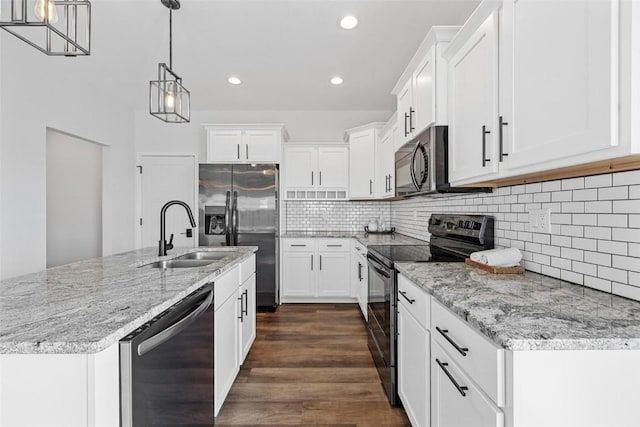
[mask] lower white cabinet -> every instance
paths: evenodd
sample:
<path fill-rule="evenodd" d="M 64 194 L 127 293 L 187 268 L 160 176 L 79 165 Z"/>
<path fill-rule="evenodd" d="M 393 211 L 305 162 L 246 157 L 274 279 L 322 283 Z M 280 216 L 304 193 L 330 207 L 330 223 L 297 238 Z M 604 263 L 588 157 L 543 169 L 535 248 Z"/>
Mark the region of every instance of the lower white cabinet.
<path fill-rule="evenodd" d="M 462 371 L 437 342 L 432 341 L 432 357 L 431 404 L 431 427 L 504 427 L 504 414 L 497 406 L 478 389 L 474 382 Z"/>
<path fill-rule="evenodd" d="M 367 254 L 367 250 L 366 246 L 359 243 L 356 239 L 352 239 L 352 247 L 351 258 L 352 268 L 351 277 L 352 283 L 351 287 L 352 296 L 355 296 L 357 300 L 365 321 L 368 320 L 367 308 L 368 298 L 368 269 L 366 256 Z"/>
<path fill-rule="evenodd" d="M 240 333 L 241 337 L 240 342 L 241 347 L 239 353 L 241 365 L 243 363 L 256 337 L 256 276 L 254 272 L 241 286 L 239 295 L 241 312 L 240 319 Z"/>
<path fill-rule="evenodd" d="M 350 267 L 350 239 L 331 238 L 327 239 L 301 238 L 284 238 L 282 242 L 282 270 L 281 299 L 282 303 L 293 302 L 351 302 L 355 299 L 351 297 Z"/>

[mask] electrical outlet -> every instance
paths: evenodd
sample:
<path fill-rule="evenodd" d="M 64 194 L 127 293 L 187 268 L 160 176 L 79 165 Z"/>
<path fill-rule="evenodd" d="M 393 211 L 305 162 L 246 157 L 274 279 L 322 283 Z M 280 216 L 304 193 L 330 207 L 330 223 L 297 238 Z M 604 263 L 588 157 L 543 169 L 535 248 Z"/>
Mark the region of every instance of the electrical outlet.
<path fill-rule="evenodd" d="M 550 209 L 532 209 L 529 214 L 529 227 L 531 232 L 547 233 L 551 233 Z"/>

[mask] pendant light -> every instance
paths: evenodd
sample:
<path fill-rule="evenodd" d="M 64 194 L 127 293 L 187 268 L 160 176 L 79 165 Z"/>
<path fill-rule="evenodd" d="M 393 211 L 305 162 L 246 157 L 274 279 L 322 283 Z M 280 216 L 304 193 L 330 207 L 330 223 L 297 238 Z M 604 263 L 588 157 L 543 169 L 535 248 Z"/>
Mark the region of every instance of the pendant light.
<path fill-rule="evenodd" d="M 162 4 L 169 9 L 169 67 L 164 63 L 158 64 L 158 80 L 150 81 L 149 104 L 150 110 L 150 114 L 168 123 L 186 123 L 190 122 L 190 92 L 183 87 L 181 78 L 172 70 L 173 66 L 172 61 L 172 16 L 173 10 L 177 10 L 181 7 L 179 0 L 161 0 Z"/>
<path fill-rule="evenodd" d="M 91 3 L 87 0 L 0 0 L 0 27 L 49 56 L 85 56 L 90 55 L 91 34 Z"/>

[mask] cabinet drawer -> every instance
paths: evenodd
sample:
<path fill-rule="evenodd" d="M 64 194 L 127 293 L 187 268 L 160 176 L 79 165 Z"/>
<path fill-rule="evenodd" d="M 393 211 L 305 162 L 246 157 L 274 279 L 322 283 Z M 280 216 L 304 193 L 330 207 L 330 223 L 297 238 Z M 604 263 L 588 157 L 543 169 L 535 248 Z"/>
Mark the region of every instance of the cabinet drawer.
<path fill-rule="evenodd" d="M 504 413 L 478 388 L 455 362 L 451 360 L 450 355 L 437 343 L 432 343 L 431 352 L 431 426 L 463 426 L 486 427 L 504 427 Z"/>
<path fill-rule="evenodd" d="M 326 239 L 318 239 L 318 250 L 321 252 L 342 252 L 349 251 L 349 239 L 333 238 Z"/>
<path fill-rule="evenodd" d="M 431 332 L 433 337 L 445 350 L 453 361 L 459 365 L 472 380 L 476 382 L 489 397 L 499 406 L 505 406 L 505 373 L 504 350 L 490 341 L 438 302 L 432 298 L 431 311 Z"/>
<path fill-rule="evenodd" d="M 231 270 L 224 273 L 214 279 L 214 306 L 216 311 L 232 294 L 236 295 L 238 291 L 239 281 L 239 272 L 240 268 L 236 266 Z"/>
<path fill-rule="evenodd" d="M 240 277 L 239 284 L 243 284 L 256 270 L 256 257 L 254 253 L 253 255 L 241 262 L 240 267 Z"/>
<path fill-rule="evenodd" d="M 304 252 L 315 251 L 315 239 L 301 238 L 288 238 L 282 240 L 283 251 L 290 252 Z"/>
<path fill-rule="evenodd" d="M 415 319 L 427 330 L 430 328 L 430 295 L 413 283 L 403 275 L 398 274 L 397 282 L 398 288 L 398 300 Z"/>

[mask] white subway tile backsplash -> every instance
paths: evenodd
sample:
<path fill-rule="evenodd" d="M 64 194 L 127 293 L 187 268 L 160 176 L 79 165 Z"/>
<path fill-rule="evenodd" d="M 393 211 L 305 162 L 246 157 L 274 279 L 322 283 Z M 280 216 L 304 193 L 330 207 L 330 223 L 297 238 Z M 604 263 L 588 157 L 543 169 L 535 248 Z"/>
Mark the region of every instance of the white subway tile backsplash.
<path fill-rule="evenodd" d="M 585 188 L 609 187 L 612 185 L 612 174 L 604 174 L 602 175 L 597 175 L 593 176 L 585 177 Z"/>
<path fill-rule="evenodd" d="M 622 185 L 629 185 L 640 184 L 640 170 L 636 170 L 634 171 L 630 171 L 613 174 L 613 180 L 612 184 L 615 186 Z"/>
<path fill-rule="evenodd" d="M 364 226 L 373 220 L 382 219 L 390 228 L 391 224 L 391 202 L 357 202 L 335 201 L 291 201 L 283 201 L 285 216 L 285 231 L 340 231 L 357 232 L 364 231 Z M 417 231 L 421 228 L 420 222 L 428 221 L 428 217 L 421 211 L 416 226 Z"/>
<path fill-rule="evenodd" d="M 618 283 L 612 283 L 612 293 L 628 298 L 633 299 L 640 302 L 640 287 L 632 286 L 626 284 Z"/>
<path fill-rule="evenodd" d="M 458 195 L 445 198 L 418 197 L 390 203 L 392 225 L 401 233 L 428 240 L 426 219 L 434 212 L 477 213 L 495 216 L 496 247 L 516 247 L 523 251 L 526 269 L 608 292 L 625 292 L 628 296 L 636 290 L 628 284 L 637 285 L 640 293 L 640 274 L 634 265 L 640 265 L 640 171 L 631 171 L 500 188 L 490 194 Z M 529 228 L 529 210 L 540 207 L 551 210 L 551 233 L 532 233 Z M 418 220 L 414 219 L 414 210 L 419 213 Z"/>

